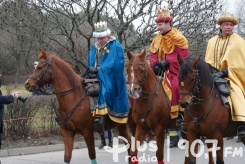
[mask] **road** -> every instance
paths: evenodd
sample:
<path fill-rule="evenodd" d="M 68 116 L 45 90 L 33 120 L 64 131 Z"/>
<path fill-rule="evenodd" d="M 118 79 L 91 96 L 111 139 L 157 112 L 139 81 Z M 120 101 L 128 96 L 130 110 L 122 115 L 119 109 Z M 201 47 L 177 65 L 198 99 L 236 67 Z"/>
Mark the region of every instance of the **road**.
<path fill-rule="evenodd" d="M 35 154 L 16 156 L 0 157 L 1 164 L 59 164 L 63 163 L 63 151 L 55 151 L 51 152 Z M 118 153 L 118 159 L 116 152 L 125 148 L 126 150 L 126 146 L 121 144 L 118 145 L 114 144 L 113 149 L 109 148 L 100 150 L 96 147 L 97 159 L 98 164 L 116 163 L 123 164 L 127 164 L 126 158 L 127 154 L 126 152 Z M 236 138 L 231 140 L 225 140 L 225 163 L 238 164 L 244 164 L 245 157 L 245 146 L 241 143 L 236 143 Z M 166 142 L 165 151 L 165 158 L 164 162 L 168 164 L 179 164 L 184 163 L 184 159 L 185 149 L 179 148 L 171 148 L 171 149 L 167 147 L 168 142 Z M 154 143 L 146 144 L 141 147 L 142 152 L 139 153 L 140 164 L 147 164 L 158 163 L 154 161 L 156 161 L 155 152 L 153 151 L 155 147 Z M 79 149 L 74 149 L 71 164 L 79 164 L 83 163 L 86 164 L 90 164 L 90 160 L 88 156 L 86 147 Z M 196 159 L 198 164 L 203 164 L 208 163 L 208 159 L 205 158 L 206 154 L 207 156 L 206 149 L 204 146 L 198 150 L 200 150 L 200 157 Z"/>

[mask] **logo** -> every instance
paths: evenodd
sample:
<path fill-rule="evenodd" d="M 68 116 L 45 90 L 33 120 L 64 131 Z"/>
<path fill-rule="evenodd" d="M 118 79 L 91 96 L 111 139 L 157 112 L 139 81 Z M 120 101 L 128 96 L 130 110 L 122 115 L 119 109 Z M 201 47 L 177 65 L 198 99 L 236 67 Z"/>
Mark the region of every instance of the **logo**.
<path fill-rule="evenodd" d="M 131 141 L 132 145 L 130 151 L 134 151 L 136 150 L 139 152 L 143 152 L 143 155 L 136 158 L 137 157 L 132 157 L 131 160 L 133 162 L 137 161 L 142 162 L 157 162 L 157 160 L 156 156 L 151 156 L 146 154 L 145 151 L 147 150 L 152 152 L 156 152 L 157 150 L 157 148 L 156 141 L 151 141 L 148 143 L 144 141 L 143 142 L 141 145 L 139 141 L 135 141 L 135 137 L 131 137 Z M 112 153 L 114 163 L 115 162 L 119 162 L 119 154 L 122 153 L 126 152 L 129 150 L 130 146 L 130 144 L 127 139 L 121 136 L 119 136 L 113 138 L 113 147 L 105 146 L 104 148 L 106 152 Z M 130 157 L 131 156 L 127 155 L 125 157 L 125 162 L 128 162 L 128 160 Z M 124 145 L 120 145 L 120 140 L 121 140 L 127 144 Z"/>
<path fill-rule="evenodd" d="M 144 141 L 141 145 L 139 141 L 135 141 L 135 137 L 131 137 L 131 141 L 132 145 L 130 148 L 130 142 L 125 138 L 121 136 L 118 136 L 113 138 L 113 147 L 105 146 L 104 149 L 107 152 L 111 153 L 113 158 L 114 163 L 115 162 L 119 162 L 119 154 L 124 153 L 130 150 L 130 151 L 134 152 L 135 151 L 142 152 L 136 157 L 131 157 L 130 155 L 126 155 L 125 158 L 125 162 L 128 162 L 129 157 L 130 158 L 132 163 L 133 162 L 143 162 L 156 163 L 157 161 L 157 156 L 156 158 L 155 153 L 158 149 L 156 142 L 157 141 L 151 141 L 148 143 Z M 216 151 L 221 149 L 218 145 L 218 141 L 214 139 L 206 139 L 203 143 L 203 141 L 199 139 L 192 141 L 194 142 L 190 145 L 188 140 L 182 139 L 178 142 L 178 148 L 182 150 L 184 150 L 185 156 L 188 157 L 191 155 L 197 158 L 203 156 L 204 154 L 205 159 L 208 159 L 208 153 L 211 152 L 214 158 L 215 156 L 216 158 Z M 243 147 L 224 147 L 224 157 L 243 157 Z M 166 158 L 166 162 L 170 162 L 170 140 L 168 135 L 167 137 L 166 143 L 167 145 Z M 211 144 L 214 145 L 210 148 L 205 149 L 205 144 Z M 195 145 L 196 147 L 198 143 L 199 147 L 199 148 L 198 152 L 195 152 Z M 154 152 L 153 155 L 149 155 L 149 151 Z M 126 144 L 120 144 L 120 141 L 122 141 Z M 189 151 L 190 148 L 190 153 Z"/>

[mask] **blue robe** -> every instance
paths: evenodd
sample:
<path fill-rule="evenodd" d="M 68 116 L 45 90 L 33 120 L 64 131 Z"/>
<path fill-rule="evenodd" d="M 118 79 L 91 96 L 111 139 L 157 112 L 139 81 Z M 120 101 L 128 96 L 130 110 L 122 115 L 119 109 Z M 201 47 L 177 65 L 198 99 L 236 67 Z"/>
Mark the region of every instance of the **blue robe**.
<path fill-rule="evenodd" d="M 129 103 L 127 90 L 126 85 L 126 81 L 124 69 L 124 51 L 120 43 L 116 40 L 113 40 L 106 44 L 106 51 L 102 55 L 99 61 L 97 62 L 97 57 L 96 55 L 97 49 L 95 45 L 92 46 L 88 55 L 88 67 L 95 67 L 96 62 L 97 63 L 98 71 L 98 77 L 100 81 L 100 93 L 96 105 L 94 106 L 94 110 L 93 115 L 104 115 L 109 114 L 110 117 L 121 118 L 126 118 L 128 115 L 129 107 Z"/>

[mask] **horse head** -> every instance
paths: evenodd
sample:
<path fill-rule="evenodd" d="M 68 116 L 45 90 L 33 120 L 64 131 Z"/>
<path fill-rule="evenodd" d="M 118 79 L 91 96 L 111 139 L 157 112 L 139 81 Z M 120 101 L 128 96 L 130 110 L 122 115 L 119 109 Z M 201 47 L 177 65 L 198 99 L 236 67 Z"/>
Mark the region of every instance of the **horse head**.
<path fill-rule="evenodd" d="M 193 60 L 190 59 L 192 58 L 187 58 L 186 60 L 182 60 L 178 55 L 177 60 L 178 58 L 178 63 L 181 65 L 180 70 L 178 76 L 179 81 L 180 97 L 179 103 L 182 108 L 186 108 L 190 105 L 193 95 L 194 90 L 199 89 L 197 88 L 198 78 L 198 73 L 197 66 L 200 61 L 201 56 Z"/>
<path fill-rule="evenodd" d="M 32 92 L 36 89 L 39 88 L 48 83 L 51 83 L 52 74 L 51 73 L 51 69 L 52 63 L 51 65 L 52 60 L 52 56 L 47 52 L 43 51 L 42 50 L 38 56 L 38 64 L 35 69 L 33 73 L 28 79 L 25 83 L 25 87 L 28 91 Z"/>
<path fill-rule="evenodd" d="M 127 70 L 128 86 L 127 84 L 128 90 L 129 96 L 130 96 L 135 99 L 138 98 L 139 98 L 143 91 L 143 87 L 146 82 L 150 69 L 152 72 L 150 73 L 154 74 L 147 62 L 145 57 L 146 55 L 146 51 L 144 50 L 139 54 L 133 54 L 128 51 L 127 54 L 129 61 L 127 65 Z"/>

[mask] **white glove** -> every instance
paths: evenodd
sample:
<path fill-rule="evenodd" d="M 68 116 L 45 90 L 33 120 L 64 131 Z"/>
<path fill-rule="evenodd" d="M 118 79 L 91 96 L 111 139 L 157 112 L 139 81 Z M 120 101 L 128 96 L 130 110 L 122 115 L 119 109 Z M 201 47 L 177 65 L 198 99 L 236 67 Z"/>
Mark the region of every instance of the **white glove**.
<path fill-rule="evenodd" d="M 18 99 L 20 97 L 20 93 L 18 92 L 13 92 L 12 95 L 15 99 Z"/>

